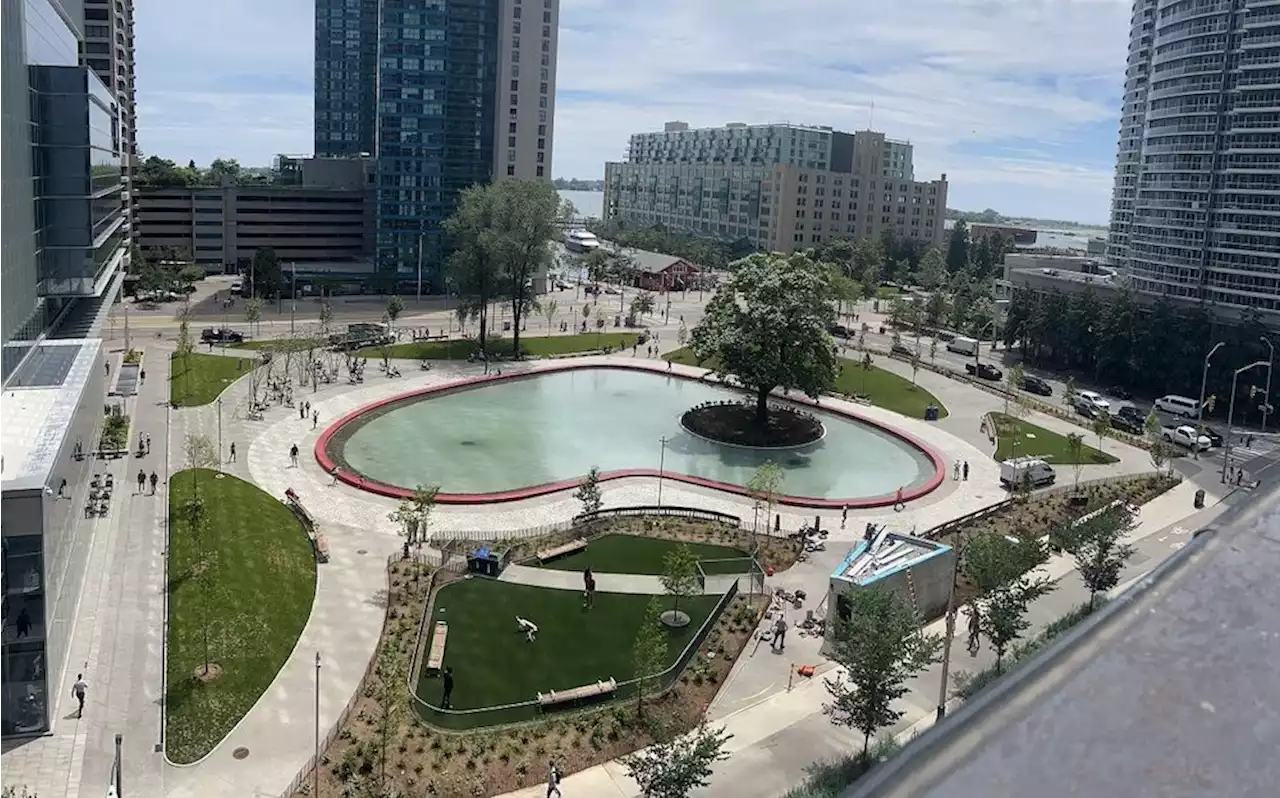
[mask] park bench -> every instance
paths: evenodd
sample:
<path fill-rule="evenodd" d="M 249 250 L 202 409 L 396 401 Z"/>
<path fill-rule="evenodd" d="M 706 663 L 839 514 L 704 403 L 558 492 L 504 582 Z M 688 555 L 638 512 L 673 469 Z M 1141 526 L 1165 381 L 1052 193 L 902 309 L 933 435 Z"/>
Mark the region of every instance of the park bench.
<path fill-rule="evenodd" d="M 437 621 L 434 625 L 430 650 L 426 665 L 428 671 L 440 671 L 443 664 L 448 631 L 447 621 Z"/>
<path fill-rule="evenodd" d="M 329 561 L 330 556 L 326 537 L 321 533 L 316 533 L 312 538 L 317 558 L 319 562 L 324 563 Z"/>
<path fill-rule="evenodd" d="M 578 538 L 561 545 L 537 551 L 536 556 L 540 562 L 545 562 L 556 558 L 562 556 L 574 553 L 584 550 L 587 546 L 587 540 L 583 538 Z"/>
<path fill-rule="evenodd" d="M 287 501 L 290 507 L 304 525 L 309 535 L 312 534 L 316 527 L 316 523 L 313 516 L 307 511 L 301 502 L 299 496 L 292 488 L 288 488 L 285 493 Z"/>
<path fill-rule="evenodd" d="M 615 679 L 611 678 L 607 681 L 602 681 L 561 691 L 538 692 L 537 697 L 541 707 L 547 707 L 562 703 L 603 696 L 611 694 L 617 690 L 617 684 Z"/>

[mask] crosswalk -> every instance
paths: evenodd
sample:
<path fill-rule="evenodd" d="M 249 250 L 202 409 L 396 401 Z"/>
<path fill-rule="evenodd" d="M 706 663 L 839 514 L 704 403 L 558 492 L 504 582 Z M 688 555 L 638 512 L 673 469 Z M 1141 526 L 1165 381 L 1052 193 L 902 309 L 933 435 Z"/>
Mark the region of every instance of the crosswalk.
<path fill-rule="evenodd" d="M 1280 439 L 1272 436 L 1257 436 L 1246 445 L 1238 444 L 1231 448 L 1229 465 L 1230 469 L 1242 469 L 1247 475 L 1275 462 L 1280 456 Z M 1200 460 L 1210 462 L 1221 468 L 1224 464 L 1224 458 L 1228 456 L 1224 448 L 1216 448 L 1200 456 Z"/>

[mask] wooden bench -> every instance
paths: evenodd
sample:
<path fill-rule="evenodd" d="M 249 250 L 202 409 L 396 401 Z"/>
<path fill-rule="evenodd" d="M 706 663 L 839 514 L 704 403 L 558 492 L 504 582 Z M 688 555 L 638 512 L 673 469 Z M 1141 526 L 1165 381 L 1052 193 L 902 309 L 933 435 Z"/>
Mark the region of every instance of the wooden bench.
<path fill-rule="evenodd" d="M 579 538 L 558 546 L 538 551 L 536 555 L 539 562 L 544 562 L 562 556 L 584 550 L 587 546 L 587 539 Z"/>
<path fill-rule="evenodd" d="M 430 651 L 426 665 L 427 670 L 438 672 L 442 668 L 448 632 L 448 625 L 446 621 L 437 621 L 434 626 Z"/>
<path fill-rule="evenodd" d="M 319 562 L 324 563 L 329 561 L 329 549 L 326 537 L 321 533 L 316 533 L 313 538 L 313 542 L 317 558 Z"/>
<path fill-rule="evenodd" d="M 616 691 L 617 684 L 615 679 L 611 678 L 607 681 L 599 681 L 595 683 L 560 691 L 538 692 L 537 697 L 541 707 L 547 707 L 562 703 L 608 695 Z"/>

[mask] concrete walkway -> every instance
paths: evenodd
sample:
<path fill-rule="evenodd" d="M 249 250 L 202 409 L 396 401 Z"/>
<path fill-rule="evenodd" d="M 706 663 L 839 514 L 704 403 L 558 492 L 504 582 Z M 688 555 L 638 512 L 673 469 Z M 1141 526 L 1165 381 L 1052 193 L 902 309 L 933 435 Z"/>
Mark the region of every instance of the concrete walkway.
<path fill-rule="evenodd" d="M 583 590 L 582 571 L 549 569 L 518 565 L 508 565 L 499 577 L 499 581 L 556 589 Z M 660 576 L 655 575 L 594 572 L 598 592 L 647 595 L 661 595 L 665 593 Z M 707 577 L 702 595 L 722 595 L 739 576 L 734 575 L 716 575 Z"/>

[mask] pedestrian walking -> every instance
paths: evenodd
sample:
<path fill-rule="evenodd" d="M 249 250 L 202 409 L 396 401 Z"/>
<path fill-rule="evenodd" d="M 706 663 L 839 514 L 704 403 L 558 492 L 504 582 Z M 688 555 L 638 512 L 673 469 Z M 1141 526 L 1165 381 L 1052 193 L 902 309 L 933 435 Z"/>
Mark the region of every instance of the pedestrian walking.
<path fill-rule="evenodd" d="M 547 780 L 547 789 L 546 798 L 550 798 L 554 794 L 558 798 L 562 798 L 562 794 L 558 786 L 561 779 L 560 772 L 553 759 L 549 764 L 549 768 Z"/>
<path fill-rule="evenodd" d="M 300 419 L 305 420 L 306 412 L 305 403 L 299 404 Z"/>
<path fill-rule="evenodd" d="M 967 481 L 969 476 L 970 467 L 967 460 L 963 462 L 962 471 L 962 477 L 963 481 Z"/>
<path fill-rule="evenodd" d="M 594 602 L 594 594 L 596 590 L 596 582 L 593 574 L 589 566 L 583 571 L 584 585 L 584 607 L 588 609 L 592 609 Z"/>
<path fill-rule="evenodd" d="M 149 479 L 150 483 L 151 493 L 153 496 L 156 492 L 158 481 L 158 476 L 156 472 L 152 471 Z"/>
<path fill-rule="evenodd" d="M 1235 479 L 1235 484 L 1238 486 L 1242 484 L 1243 480 L 1243 468 L 1238 468 L 1236 472 Z"/>
<path fill-rule="evenodd" d="M 312 411 L 313 430 L 317 428 L 318 422 L 318 411 Z"/>
<path fill-rule="evenodd" d="M 140 382 L 145 382 L 145 378 L 146 374 L 145 369 L 140 369 L 139 374 L 140 378 Z"/>
<path fill-rule="evenodd" d="M 330 486 L 336 485 L 339 479 L 339 466 L 335 464 L 330 473 L 331 477 L 332 477 L 331 481 Z"/>
<path fill-rule="evenodd" d="M 451 708 L 451 698 L 454 687 L 454 681 L 452 667 L 445 667 L 443 675 L 443 690 L 441 702 L 441 708 L 446 709 Z"/>
<path fill-rule="evenodd" d="M 299 449 L 295 442 L 291 447 L 289 454 L 291 463 L 291 466 L 296 468 L 298 465 L 298 457 Z"/>
<path fill-rule="evenodd" d="M 236 462 L 236 446 L 235 442 L 231 442 L 229 450 L 229 462 L 233 463 Z"/>
<path fill-rule="evenodd" d="M 896 490 L 893 508 L 895 512 L 900 512 L 905 509 L 905 503 L 903 499 L 903 487 L 899 486 Z"/>
<path fill-rule="evenodd" d="M 958 461 L 953 464 L 953 481 L 959 481 L 960 479 L 961 463 Z"/>
<path fill-rule="evenodd" d="M 145 491 L 146 479 L 146 475 L 144 470 L 139 470 L 137 477 L 137 493 L 141 494 Z"/>
<path fill-rule="evenodd" d="M 146 452 L 148 455 L 151 453 L 151 449 L 152 437 L 150 433 L 145 434 L 145 440 Z"/>
<path fill-rule="evenodd" d="M 785 650 L 785 638 L 787 630 L 787 623 L 782 617 L 778 617 L 774 624 L 774 632 L 771 644 L 774 651 L 781 652 Z"/>
<path fill-rule="evenodd" d="M 844 529 L 846 526 L 849 508 L 850 507 L 846 504 L 842 506 L 841 523 L 841 529 Z"/>
<path fill-rule="evenodd" d="M 87 693 L 88 685 L 82 674 L 77 674 L 77 680 L 73 685 L 72 692 L 78 703 L 77 718 L 81 718 Z"/>

